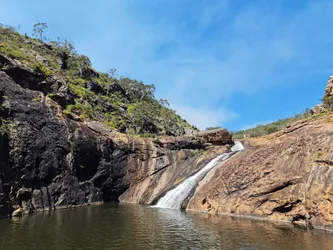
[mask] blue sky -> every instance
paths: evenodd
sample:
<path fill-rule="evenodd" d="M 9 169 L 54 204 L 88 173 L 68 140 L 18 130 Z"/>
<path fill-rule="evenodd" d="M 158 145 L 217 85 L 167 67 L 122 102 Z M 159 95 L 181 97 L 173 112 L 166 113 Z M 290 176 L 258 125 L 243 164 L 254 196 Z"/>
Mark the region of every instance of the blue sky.
<path fill-rule="evenodd" d="M 155 84 L 157 88 L 156 97 L 168 99 L 175 110 L 189 121 L 203 129 L 209 126 L 222 126 L 234 131 L 294 115 L 314 106 L 323 95 L 326 83 L 333 70 L 333 31 L 333 0 L 277 0 L 273 1 L 261 0 L 181 0 L 65 0 L 0 0 L 0 23 L 16 26 L 20 25 L 19 32 L 31 34 L 33 25 L 38 22 L 46 22 L 49 27 L 45 36 L 52 38 L 67 38 L 74 42 L 79 53 L 89 55 L 96 69 L 107 72 L 111 68 L 116 68 L 119 76 L 126 76 L 141 80 L 148 84 Z"/>

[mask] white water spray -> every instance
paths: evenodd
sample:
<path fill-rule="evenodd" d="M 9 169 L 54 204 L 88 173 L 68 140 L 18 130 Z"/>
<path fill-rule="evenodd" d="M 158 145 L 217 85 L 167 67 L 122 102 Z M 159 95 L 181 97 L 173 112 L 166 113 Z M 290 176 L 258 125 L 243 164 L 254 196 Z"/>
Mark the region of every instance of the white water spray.
<path fill-rule="evenodd" d="M 231 152 L 220 155 L 211 161 L 203 168 L 198 172 L 185 180 L 173 189 L 167 192 L 165 196 L 162 197 L 154 207 L 180 209 L 183 202 L 188 196 L 193 188 L 204 176 L 210 170 L 215 167 L 220 160 L 224 161 L 231 157 L 234 154 L 238 152 L 243 150 L 244 148 L 241 142 L 236 141 L 234 146 L 231 148 Z"/>

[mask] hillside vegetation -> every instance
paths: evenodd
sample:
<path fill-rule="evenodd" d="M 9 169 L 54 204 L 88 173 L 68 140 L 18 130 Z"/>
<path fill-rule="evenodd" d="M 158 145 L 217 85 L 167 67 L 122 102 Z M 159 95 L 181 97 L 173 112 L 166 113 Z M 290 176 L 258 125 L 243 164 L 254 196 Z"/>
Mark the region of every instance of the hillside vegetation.
<path fill-rule="evenodd" d="M 241 139 L 245 137 L 253 137 L 264 136 L 281 130 L 291 125 L 300 120 L 307 119 L 315 119 L 327 113 L 333 113 L 333 76 L 331 76 L 328 81 L 326 88 L 325 93 L 322 99 L 321 98 L 322 103 L 317 105 L 311 109 L 306 109 L 303 113 L 284 119 L 279 120 L 275 122 L 264 125 L 259 125 L 254 128 L 251 128 L 246 130 L 238 131 L 233 133 L 233 138 L 237 139 Z"/>
<path fill-rule="evenodd" d="M 0 55 L 11 60 L 44 79 L 34 90 L 41 91 L 46 97 L 61 104 L 63 114 L 69 118 L 80 121 L 100 121 L 115 130 L 125 133 L 149 136 L 162 135 L 182 135 L 198 129 L 191 125 L 169 108 L 168 100 L 155 100 L 155 86 L 145 84 L 140 81 L 123 77 L 116 77 L 116 69 L 111 69 L 109 73 L 98 72 L 93 68 L 91 62 L 87 56 L 81 55 L 75 50 L 73 43 L 65 39 L 45 42 L 44 33 L 47 26 L 39 23 L 34 26 L 34 35 L 38 38 L 32 38 L 26 35 L 21 35 L 11 27 L 0 25 Z"/>
<path fill-rule="evenodd" d="M 300 120 L 305 119 L 311 116 L 312 115 L 310 110 L 306 110 L 305 112 L 288 118 L 283 119 L 264 125 L 259 125 L 254 128 L 252 128 L 240 131 L 237 131 L 233 133 L 233 138 L 236 139 L 241 139 L 245 137 L 253 137 L 264 136 L 281 130 L 287 127 Z"/>

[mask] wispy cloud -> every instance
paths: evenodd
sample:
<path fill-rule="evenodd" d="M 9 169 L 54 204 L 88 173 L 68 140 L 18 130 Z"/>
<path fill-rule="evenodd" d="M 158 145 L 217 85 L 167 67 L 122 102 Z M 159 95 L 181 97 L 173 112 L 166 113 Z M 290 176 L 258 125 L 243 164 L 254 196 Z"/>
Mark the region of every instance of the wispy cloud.
<path fill-rule="evenodd" d="M 194 108 L 190 106 L 178 105 L 173 105 L 172 108 L 175 108 L 181 116 L 185 117 L 189 120 L 193 122 L 193 124 L 196 124 L 199 128 L 203 130 L 207 128 L 208 127 L 216 127 L 221 125 L 219 124 L 223 124 L 237 117 L 237 114 L 222 108 L 212 110 L 208 108 L 200 107 L 202 108 Z"/>
<path fill-rule="evenodd" d="M 243 100 L 235 100 L 235 96 L 259 96 L 272 94 L 272 87 L 299 85 L 306 91 L 312 80 L 305 77 L 312 72 L 320 72 L 321 76 L 333 69 L 333 57 L 327 52 L 331 50 L 333 43 L 333 34 L 329 31 L 333 22 L 333 2 L 324 0 L 312 1 L 304 1 L 296 5 L 288 1 L 240 1 L 222 0 L 200 1 L 155 0 L 147 1 L 125 0 L 101 0 L 92 2 L 71 1 L 71 9 L 62 8 L 62 21 L 59 20 L 59 13 L 50 12 L 44 3 L 44 12 L 38 7 L 41 19 L 51 23 L 50 30 L 59 34 L 72 32 L 70 39 L 75 40 L 79 51 L 90 56 L 94 64 L 99 70 L 106 71 L 110 68 L 117 68 L 118 74 L 132 77 L 157 86 L 157 96 L 169 99 L 178 112 L 191 122 L 202 128 L 209 126 L 222 126 L 236 119 L 240 123 L 251 123 L 246 116 L 240 106 L 232 103 L 239 103 Z M 31 19 L 31 15 L 38 15 L 27 4 L 22 7 L 22 1 L 17 0 L 9 1 L 1 0 L 0 21 L 11 22 L 17 17 L 22 23 L 26 19 Z M 63 5 L 69 1 L 62 0 L 50 5 L 49 8 Z M 41 0 L 32 0 L 30 6 L 40 6 Z M 274 113 L 262 119 L 274 120 Z M 68 23 L 56 30 L 57 23 Z M 257 115 L 266 109 L 258 107 Z M 6 15 L 12 12 L 15 7 L 15 15 Z M 233 109 L 227 107 L 239 106 Z"/>
<path fill-rule="evenodd" d="M 249 129 L 254 128 L 260 125 L 266 125 L 271 123 L 274 121 L 265 121 L 263 122 L 257 122 L 250 124 L 244 125 L 241 129 L 241 130 L 245 130 Z"/>

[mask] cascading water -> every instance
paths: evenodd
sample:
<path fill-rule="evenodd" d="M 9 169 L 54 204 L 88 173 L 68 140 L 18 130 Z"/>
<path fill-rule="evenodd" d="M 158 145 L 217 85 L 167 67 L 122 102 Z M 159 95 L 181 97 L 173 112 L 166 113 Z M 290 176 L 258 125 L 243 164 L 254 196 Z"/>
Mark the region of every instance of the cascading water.
<path fill-rule="evenodd" d="M 198 172 L 185 180 L 172 190 L 168 191 L 166 195 L 162 197 L 154 207 L 180 209 L 183 202 L 188 196 L 195 185 L 202 179 L 204 175 L 208 173 L 208 171 L 215 167 L 220 160 L 224 161 L 231 157 L 234 154 L 238 152 L 243 150 L 244 148 L 241 142 L 236 141 L 234 146 L 231 148 L 231 152 L 225 153 L 217 157 L 211 161 L 203 168 Z"/>

